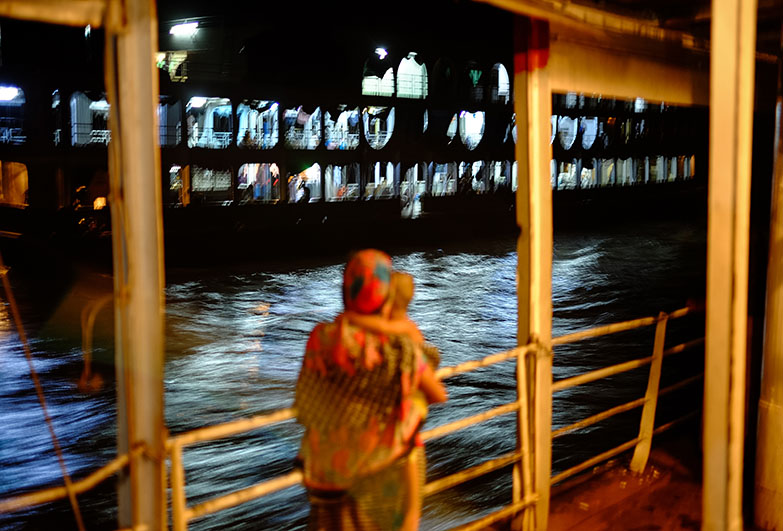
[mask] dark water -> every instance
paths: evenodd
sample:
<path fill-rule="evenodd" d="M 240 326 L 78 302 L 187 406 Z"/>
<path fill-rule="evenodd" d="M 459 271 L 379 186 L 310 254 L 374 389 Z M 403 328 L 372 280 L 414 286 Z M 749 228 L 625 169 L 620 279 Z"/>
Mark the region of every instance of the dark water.
<path fill-rule="evenodd" d="M 213 269 L 168 271 L 167 287 L 166 423 L 172 433 L 289 407 L 306 336 L 317 321 L 333 318 L 341 309 L 339 259 Z M 681 222 L 634 225 L 556 233 L 553 266 L 554 335 L 682 307 L 688 298 L 704 295 L 705 227 Z M 112 290 L 110 278 L 89 277 L 73 284 L 64 292 L 47 297 L 34 282 L 17 280 L 12 271 L 16 296 L 22 307 L 38 372 L 71 475 L 81 477 L 114 457 L 115 408 L 112 375 L 111 311 L 101 312 L 96 327 L 96 358 L 107 385 L 97 394 L 80 394 L 75 386 L 81 367 L 79 313 L 86 302 Z M 507 238 L 453 247 L 394 254 L 394 267 L 412 273 L 418 282 L 410 312 L 428 339 L 441 348 L 445 366 L 514 347 L 516 341 L 515 242 Z M 0 306 L 0 497 L 58 483 L 60 473 L 7 305 Z M 301 429 L 292 421 L 271 428 L 185 450 L 188 504 L 192 505 L 290 470 Z M 429 477 L 434 479 L 514 449 L 515 418 L 508 415 L 428 443 Z M 448 380 L 449 403 L 433 408 L 427 424 L 431 427 L 515 400 L 514 363 L 509 362 Z M 510 498 L 510 469 L 505 469 L 480 482 L 476 481 L 428 499 L 421 529 L 443 529 L 507 503 Z M 301 529 L 308 507 L 301 488 L 296 487 L 192 523 L 191 529 Z M 553 422 L 556 428 L 643 394 L 647 373 L 640 370 L 554 395 Z M 593 368 L 651 354 L 653 330 L 649 329 L 557 348 L 554 364 L 555 379 Z M 639 410 L 554 441 L 553 468 L 556 472 L 636 436 Z M 32 512 L 0 516 L 0 529 L 75 529 L 68 503 L 55 503 Z M 114 486 L 111 480 L 79 499 L 89 529 L 114 529 L 116 525 Z M 699 362 L 673 363 L 663 380 L 680 377 Z M 661 405 L 659 418 L 683 410 L 683 397 L 674 397 L 674 406 Z M 671 326 L 672 342 L 686 333 L 687 322 Z"/>

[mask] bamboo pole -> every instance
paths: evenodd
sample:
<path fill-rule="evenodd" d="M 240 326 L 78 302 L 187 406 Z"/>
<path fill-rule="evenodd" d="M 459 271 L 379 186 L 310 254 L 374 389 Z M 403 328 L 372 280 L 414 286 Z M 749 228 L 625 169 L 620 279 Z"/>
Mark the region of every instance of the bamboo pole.
<path fill-rule="evenodd" d="M 631 472 L 642 473 L 645 467 L 649 456 L 652 440 L 652 436 L 658 399 L 658 394 L 661 372 L 666 330 L 667 318 L 666 314 L 661 312 L 656 328 L 652 361 L 650 368 L 644 406 L 641 417 L 639 436 L 640 443 L 636 445 L 630 466 Z"/>
<path fill-rule="evenodd" d="M 703 456 L 703 529 L 738 530 L 743 529 L 742 506 L 743 456 L 745 401 L 745 372 L 747 352 L 747 308 L 749 225 L 756 18 L 756 0 L 712 0 L 710 75 L 710 150 L 709 159 L 707 296 L 705 368 Z"/>

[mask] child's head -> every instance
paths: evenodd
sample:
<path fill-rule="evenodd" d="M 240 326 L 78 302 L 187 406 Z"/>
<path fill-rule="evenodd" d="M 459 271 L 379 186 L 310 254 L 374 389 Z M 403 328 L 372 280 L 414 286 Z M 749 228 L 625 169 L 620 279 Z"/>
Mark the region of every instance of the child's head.
<path fill-rule="evenodd" d="M 410 274 L 394 271 L 391 274 L 391 290 L 392 295 L 391 304 L 390 318 L 395 319 L 405 317 L 407 308 L 414 294 L 414 282 L 413 278 Z"/>

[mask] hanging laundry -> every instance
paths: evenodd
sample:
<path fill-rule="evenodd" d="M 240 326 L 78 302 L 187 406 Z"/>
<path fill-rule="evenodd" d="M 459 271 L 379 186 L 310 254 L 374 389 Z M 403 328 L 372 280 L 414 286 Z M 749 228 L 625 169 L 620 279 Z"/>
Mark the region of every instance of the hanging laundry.
<path fill-rule="evenodd" d="M 311 115 L 303 111 L 301 105 L 298 109 L 298 112 L 296 122 L 299 125 L 305 125 L 310 119 Z"/>

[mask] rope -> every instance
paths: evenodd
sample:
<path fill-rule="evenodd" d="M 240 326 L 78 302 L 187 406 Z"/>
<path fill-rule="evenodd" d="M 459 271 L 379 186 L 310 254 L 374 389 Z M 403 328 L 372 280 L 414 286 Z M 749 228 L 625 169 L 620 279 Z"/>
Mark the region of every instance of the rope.
<path fill-rule="evenodd" d="M 49 430 L 55 452 L 59 463 L 70 502 L 77 524 L 79 531 L 85 530 L 80 510 L 73 487 L 62 453 L 45 400 L 43 390 L 33 364 L 32 355 L 22 323 L 21 317 L 8 279 L 8 270 L 5 266 L 0 252 L 0 274 L 10 308 L 27 361 L 30 372 L 45 421 Z"/>

